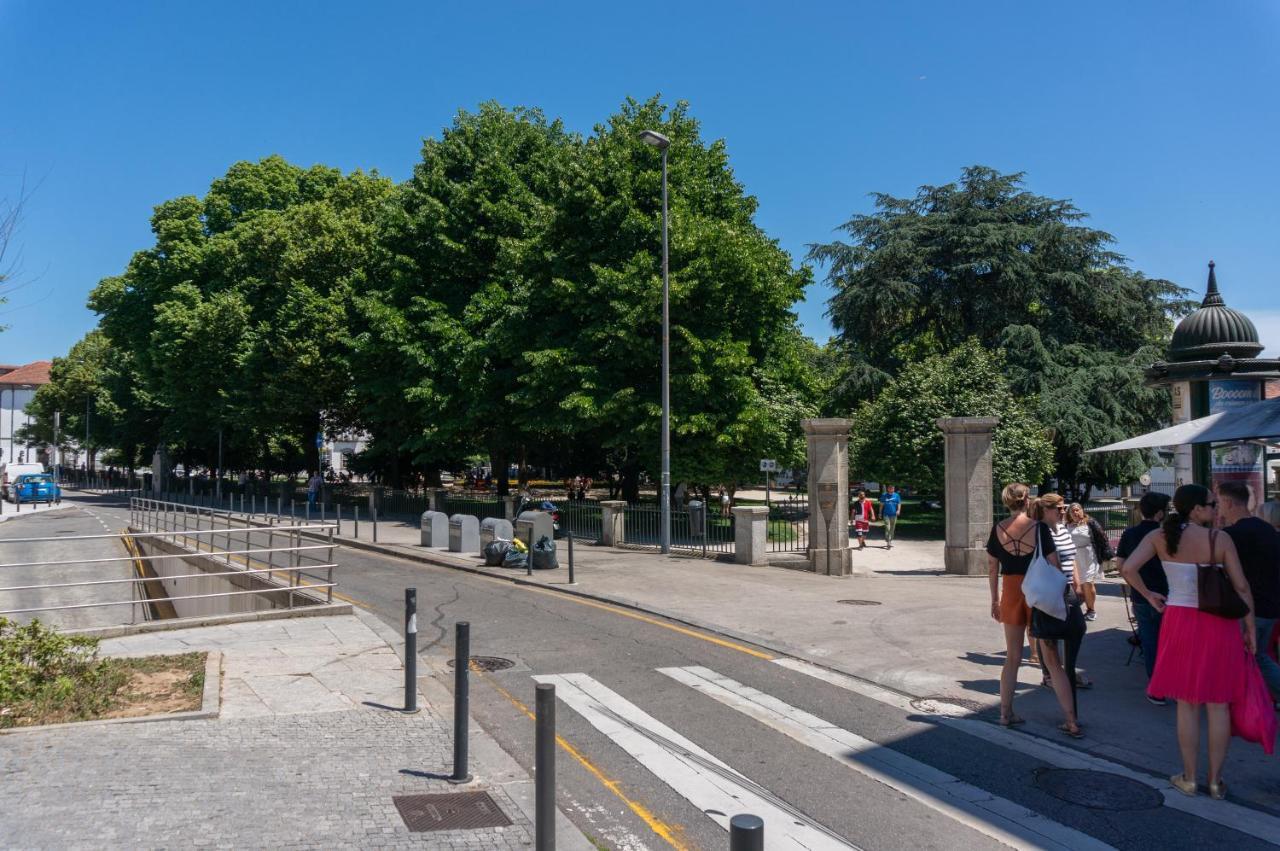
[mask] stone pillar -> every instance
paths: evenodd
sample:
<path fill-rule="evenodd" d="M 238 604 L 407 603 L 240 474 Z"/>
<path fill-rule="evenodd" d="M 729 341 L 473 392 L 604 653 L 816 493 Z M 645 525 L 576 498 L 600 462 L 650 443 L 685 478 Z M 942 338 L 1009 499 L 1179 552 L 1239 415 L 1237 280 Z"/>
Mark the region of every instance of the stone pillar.
<path fill-rule="evenodd" d="M 767 526 L 768 508 L 764 506 L 739 506 L 732 509 L 734 519 L 735 549 L 734 561 L 739 564 L 758 565 L 767 564 Z"/>
<path fill-rule="evenodd" d="M 442 488 L 436 488 L 429 491 L 430 503 L 430 510 L 447 514 L 446 506 L 447 490 Z"/>
<path fill-rule="evenodd" d="M 518 495 L 514 494 L 509 494 L 502 497 L 504 508 L 504 518 L 514 523 L 516 519 L 516 508 L 519 501 Z"/>
<path fill-rule="evenodd" d="M 987 571 L 987 556 L 985 546 L 992 526 L 993 494 L 992 450 L 993 430 L 999 421 L 999 417 L 956 417 L 939 419 L 936 424 L 945 434 L 945 519 L 946 539 L 944 558 L 945 572 L 964 575 L 985 575 Z"/>
<path fill-rule="evenodd" d="M 625 539 L 624 514 L 627 503 L 621 500 L 604 500 L 599 503 L 601 510 L 602 531 L 601 544 L 610 547 L 618 547 Z"/>
<path fill-rule="evenodd" d="M 801 422 L 807 438 L 809 511 L 809 557 L 814 571 L 820 574 L 846 577 L 851 571 L 848 520 L 848 451 L 849 419 L 809 419 Z"/>

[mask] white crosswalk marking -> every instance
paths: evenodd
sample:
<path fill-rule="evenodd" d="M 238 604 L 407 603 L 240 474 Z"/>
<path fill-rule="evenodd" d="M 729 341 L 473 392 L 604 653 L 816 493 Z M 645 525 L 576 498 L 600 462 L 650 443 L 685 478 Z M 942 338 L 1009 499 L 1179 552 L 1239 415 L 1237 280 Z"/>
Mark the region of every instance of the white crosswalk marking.
<path fill-rule="evenodd" d="M 999 798 L 957 778 L 844 729 L 771 696 L 702 666 L 662 668 L 659 672 L 753 718 L 871 778 L 909 796 L 990 837 L 1013 846 L 1056 849 L 1105 849 L 1111 847 L 1074 829 L 1063 826 L 1009 800 Z"/>
<path fill-rule="evenodd" d="M 766 848 L 790 851 L 856 848 L 791 806 L 589 676 L 582 674 L 534 675 L 536 682 L 555 684 L 557 697 L 687 800 L 727 831 L 731 816 L 748 812 L 762 818 L 766 825 Z"/>

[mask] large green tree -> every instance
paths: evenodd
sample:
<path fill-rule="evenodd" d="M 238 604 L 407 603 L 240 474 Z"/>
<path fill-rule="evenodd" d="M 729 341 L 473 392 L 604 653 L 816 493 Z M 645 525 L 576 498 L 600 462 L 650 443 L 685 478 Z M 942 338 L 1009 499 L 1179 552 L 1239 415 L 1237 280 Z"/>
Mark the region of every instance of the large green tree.
<path fill-rule="evenodd" d="M 972 338 L 946 353 L 931 355 L 905 366 L 898 375 L 888 381 L 873 400 L 863 402 L 854 414 L 850 442 L 850 463 L 854 476 L 884 482 L 908 484 L 918 491 L 940 493 L 944 479 L 944 437 L 936 422 L 943 417 L 1000 417 L 994 436 L 993 468 L 997 483 L 1018 481 L 1037 483 L 1052 469 L 1054 454 L 1048 431 L 1031 413 L 1036 401 L 1015 395 L 1003 373 L 1003 357 Z"/>
<path fill-rule="evenodd" d="M 1126 482 L 1140 460 L 1130 456 L 1102 461 L 1081 455 L 1101 435 L 1156 427 L 1166 413 L 1161 395 L 1141 392 L 1142 360 L 1169 338 L 1174 318 L 1187 307 L 1186 291 L 1168 281 L 1149 278 L 1127 267 L 1110 234 L 1083 225 L 1087 216 L 1069 201 L 1040 196 L 1023 189 L 1023 176 L 976 166 L 965 169 L 958 183 L 923 187 L 911 199 L 875 194 L 875 213 L 856 215 L 840 227 L 850 239 L 811 246 L 809 258 L 827 265 L 827 280 L 835 289 L 828 311 L 839 336 L 838 347 L 843 359 L 835 403 L 846 408 L 877 392 L 907 365 L 952 350 L 968 338 L 1006 351 L 1006 374 L 1019 392 L 1036 396 L 1038 420 L 1055 424 L 1056 473 L 1074 489 Z"/>

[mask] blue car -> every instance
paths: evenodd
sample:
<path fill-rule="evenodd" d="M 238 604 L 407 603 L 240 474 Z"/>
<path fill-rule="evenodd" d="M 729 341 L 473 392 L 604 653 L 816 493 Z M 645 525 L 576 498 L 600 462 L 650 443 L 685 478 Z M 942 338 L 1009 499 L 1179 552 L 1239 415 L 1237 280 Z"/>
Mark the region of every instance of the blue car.
<path fill-rule="evenodd" d="M 45 502 L 50 504 L 60 503 L 61 499 L 60 487 L 49 474 L 27 474 L 18 476 L 16 480 L 10 484 L 10 501 L 25 503 L 32 503 Z"/>

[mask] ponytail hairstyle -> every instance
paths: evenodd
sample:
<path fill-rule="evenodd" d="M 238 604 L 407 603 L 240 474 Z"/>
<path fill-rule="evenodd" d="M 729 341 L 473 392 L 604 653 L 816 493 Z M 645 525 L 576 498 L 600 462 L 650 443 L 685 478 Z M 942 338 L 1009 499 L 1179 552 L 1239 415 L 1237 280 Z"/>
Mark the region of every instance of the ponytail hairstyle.
<path fill-rule="evenodd" d="M 1206 487 L 1196 484 L 1187 484 L 1178 488 L 1173 497 L 1173 510 L 1167 512 L 1162 527 L 1169 555 L 1175 555 L 1179 544 L 1184 524 L 1188 522 L 1191 512 L 1197 507 L 1209 504 L 1210 492 Z"/>
<path fill-rule="evenodd" d="M 1035 520 L 1044 522 L 1046 509 L 1062 509 L 1064 505 L 1065 501 L 1061 495 L 1051 492 L 1043 495 L 1032 501 L 1029 513 Z"/>
<path fill-rule="evenodd" d="M 1016 482 L 1005 485 L 1001 493 L 1002 501 L 1011 514 L 1021 513 L 1027 511 L 1030 492 L 1029 486 Z"/>

